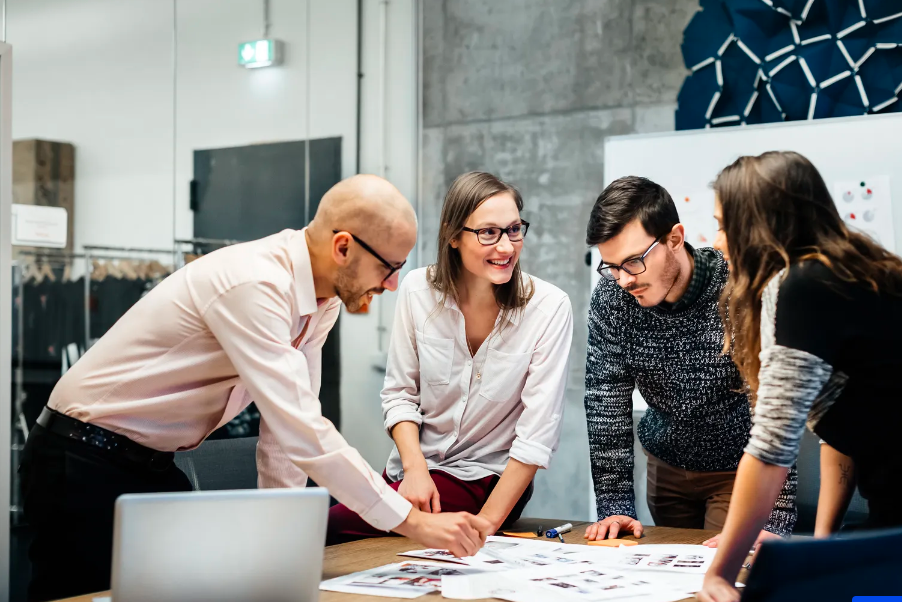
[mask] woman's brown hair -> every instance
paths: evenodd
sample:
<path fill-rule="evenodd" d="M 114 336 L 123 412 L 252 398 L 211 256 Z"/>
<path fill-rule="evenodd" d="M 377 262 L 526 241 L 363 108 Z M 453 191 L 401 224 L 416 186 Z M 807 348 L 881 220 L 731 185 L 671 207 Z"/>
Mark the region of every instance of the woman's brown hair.
<path fill-rule="evenodd" d="M 468 217 L 486 200 L 501 193 L 511 194 L 519 212 L 523 210 L 523 200 L 518 190 L 491 174 L 483 172 L 470 172 L 458 176 L 452 184 L 445 197 L 441 215 L 441 226 L 439 231 L 436 263 L 429 267 L 427 274 L 428 282 L 441 296 L 441 304 L 449 297 L 459 303 L 458 279 L 463 266 L 459 251 L 451 246 L 451 241 L 461 236 Z M 534 286 L 531 279 L 523 278 L 518 260 L 513 269 L 511 279 L 506 283 L 494 286 L 494 294 L 504 320 L 511 312 L 523 309 L 534 293 Z"/>
<path fill-rule="evenodd" d="M 843 281 L 865 285 L 876 291 L 902 295 L 902 260 L 865 235 L 850 230 L 842 220 L 824 181 L 812 163 L 797 152 L 774 152 L 741 157 L 721 171 L 713 185 L 722 209 L 722 224 L 727 240 L 731 274 L 721 298 L 720 309 L 725 331 L 725 352 L 729 352 L 750 389 L 753 399 L 758 386 L 761 305 L 763 291 L 768 282 L 782 270 L 802 261 L 820 261 Z"/>

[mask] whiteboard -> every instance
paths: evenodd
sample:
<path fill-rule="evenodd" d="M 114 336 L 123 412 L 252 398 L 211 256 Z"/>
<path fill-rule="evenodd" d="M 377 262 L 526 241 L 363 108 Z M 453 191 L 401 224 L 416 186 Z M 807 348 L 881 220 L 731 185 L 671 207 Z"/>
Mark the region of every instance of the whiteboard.
<path fill-rule="evenodd" d="M 884 188 L 877 188 L 875 200 L 884 208 L 884 192 L 887 198 L 884 211 L 893 215 L 873 214 L 874 222 L 884 226 L 880 229 L 861 224 L 861 228 L 879 240 L 887 230 L 894 232 L 890 241 L 880 240 L 890 250 L 902 250 L 902 114 L 890 114 L 665 133 L 609 137 L 605 142 L 604 186 L 617 178 L 632 175 L 647 177 L 666 188 L 670 193 L 687 228 L 687 240 L 697 246 L 709 246 L 713 243 L 712 230 L 715 226 L 710 214 L 713 209 L 712 184 L 720 170 L 742 155 L 755 155 L 772 150 L 791 150 L 803 154 L 817 167 L 831 192 L 838 194 L 841 187 L 854 183 L 860 186 L 853 191 L 857 196 L 878 181 Z M 841 216 L 861 220 L 864 212 L 855 211 L 863 197 L 856 196 L 849 207 L 838 201 Z M 593 269 L 590 293 L 599 278 Z M 593 254 L 593 267 L 597 266 L 599 256 L 596 250 Z M 699 235 L 711 240 L 706 244 L 699 244 Z"/>
<path fill-rule="evenodd" d="M 881 224 L 881 228 L 866 226 L 860 228 L 892 250 L 902 250 L 902 113 L 664 133 L 610 137 L 606 139 L 604 153 L 604 186 L 620 177 L 634 175 L 649 178 L 670 191 L 687 232 L 687 240 L 695 246 L 711 246 L 716 226 L 712 216 L 714 197 L 711 185 L 721 170 L 742 155 L 756 155 L 773 150 L 797 151 L 807 157 L 817 167 L 834 197 L 841 215 L 849 224 L 852 214 L 857 221 L 879 204 L 879 213 L 874 213 L 872 223 Z M 636 442 L 634 481 L 638 517 L 645 524 L 653 524 L 646 502 L 645 456 Z M 596 269 L 600 261 L 598 250 L 593 248 L 590 295 L 599 278 Z M 637 420 L 647 406 L 635 390 L 633 404 Z M 590 479 L 589 492 L 591 521 L 596 519 L 594 491 Z M 708 244 L 700 243 L 700 237 L 708 238 Z M 890 213 L 891 219 L 880 219 Z M 850 200 L 842 199 L 848 192 Z"/>

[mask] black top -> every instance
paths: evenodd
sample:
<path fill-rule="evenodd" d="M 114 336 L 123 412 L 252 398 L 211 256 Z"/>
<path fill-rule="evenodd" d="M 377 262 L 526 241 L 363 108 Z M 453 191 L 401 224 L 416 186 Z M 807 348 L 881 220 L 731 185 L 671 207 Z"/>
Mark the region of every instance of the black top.
<path fill-rule="evenodd" d="M 785 466 L 794 462 L 805 423 L 825 442 L 856 461 L 861 495 L 870 501 L 872 523 L 884 526 L 902 524 L 902 505 L 898 497 L 902 492 L 902 464 L 896 440 L 902 419 L 902 296 L 875 291 L 867 284 L 845 282 L 824 264 L 814 261 L 795 265 L 768 285 L 762 299 L 762 359 L 755 424 L 747 451 L 766 462 Z"/>

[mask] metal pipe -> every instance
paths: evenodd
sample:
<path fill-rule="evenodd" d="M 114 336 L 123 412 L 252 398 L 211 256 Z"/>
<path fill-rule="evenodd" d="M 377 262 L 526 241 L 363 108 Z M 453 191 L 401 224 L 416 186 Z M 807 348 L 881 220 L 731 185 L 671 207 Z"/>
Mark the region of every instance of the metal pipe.
<path fill-rule="evenodd" d="M 387 96 L 388 92 L 387 77 L 388 32 L 388 7 L 390 0 L 380 0 L 380 39 L 379 60 L 380 80 L 379 93 L 381 125 L 380 175 L 386 179 L 389 170 L 388 163 L 388 153 L 389 149 L 388 138 L 388 104 Z"/>
<path fill-rule="evenodd" d="M 93 269 L 90 250 L 86 249 L 84 256 L 85 265 L 84 282 L 84 291 L 85 333 L 85 352 L 91 347 L 90 313 L 90 298 L 91 276 Z"/>
<path fill-rule="evenodd" d="M 162 253 L 169 254 L 173 252 L 171 248 L 164 249 L 154 248 L 127 247 L 100 245 L 83 245 L 83 249 L 87 251 L 117 251 L 127 253 L 137 252 L 146 253 Z"/>
<path fill-rule="evenodd" d="M 416 13 L 416 46 L 415 53 L 417 66 L 416 79 L 416 108 L 417 120 L 415 136 L 415 144 L 416 152 L 415 163 L 416 191 L 415 209 L 418 221 L 423 220 L 423 93 L 423 57 L 422 53 L 424 40 L 424 13 L 422 0 L 416 0 L 414 6 Z M 418 231 L 416 242 L 416 267 L 423 267 L 422 248 L 422 237 Z"/>
<path fill-rule="evenodd" d="M 19 255 L 44 259 L 56 260 L 79 259 L 85 258 L 87 254 L 81 253 L 59 252 L 51 252 L 29 251 L 23 250 L 18 252 Z M 118 254 L 120 255 L 90 253 L 90 258 L 95 259 L 114 260 L 129 259 L 133 257 Z"/>
<path fill-rule="evenodd" d="M 192 238 L 190 239 L 177 239 L 173 242 L 177 244 L 187 244 L 210 245 L 217 245 L 217 244 L 226 246 L 243 243 L 247 241 L 228 239 L 196 238 Z"/>
<path fill-rule="evenodd" d="M 178 39 L 177 16 L 177 0 L 173 0 L 172 35 L 172 76 L 173 80 L 172 101 L 172 119 L 173 123 L 172 134 L 172 216 L 173 240 L 177 234 L 178 212 L 177 208 L 178 188 L 177 184 L 178 180 L 177 121 L 177 112 L 178 106 L 177 102 L 178 80 Z M 173 267 L 177 262 L 177 251 L 173 247 L 172 254 Z"/>
<path fill-rule="evenodd" d="M 306 0 L 306 13 L 305 26 L 306 30 L 305 41 L 306 48 L 305 55 L 305 94 L 306 98 L 305 105 L 305 154 L 304 187 L 305 193 L 304 198 L 305 214 L 305 223 L 309 224 L 311 220 L 310 211 L 310 126 L 311 104 L 310 82 L 311 76 L 311 60 L 310 56 L 311 52 L 310 38 L 311 24 L 311 12 L 310 10 L 311 0 Z"/>
<path fill-rule="evenodd" d="M 361 173 L 362 108 L 362 85 L 364 76 L 363 67 L 363 0 L 357 0 L 357 96 L 356 119 L 356 154 L 355 173 Z"/>
<path fill-rule="evenodd" d="M 389 0 L 380 0 L 380 46 L 379 55 L 380 83 L 379 90 L 381 125 L 380 175 L 387 179 L 389 169 L 388 162 L 389 143 L 388 138 L 388 104 L 387 65 L 388 43 L 388 16 Z M 385 352 L 384 338 L 387 331 L 384 314 L 384 299 L 380 297 L 377 303 L 377 346 L 379 353 Z"/>
<path fill-rule="evenodd" d="M 269 33 L 271 24 L 270 21 L 270 5 L 269 0 L 263 0 L 263 32 L 262 39 L 269 39 Z"/>

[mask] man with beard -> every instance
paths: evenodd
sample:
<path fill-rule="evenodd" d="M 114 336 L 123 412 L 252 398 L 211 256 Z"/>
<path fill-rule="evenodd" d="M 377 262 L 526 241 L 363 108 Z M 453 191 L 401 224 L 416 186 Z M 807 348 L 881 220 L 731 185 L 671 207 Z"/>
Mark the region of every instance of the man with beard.
<path fill-rule="evenodd" d="M 699 529 L 723 529 L 737 469 L 751 430 L 751 411 L 743 382 L 733 361 L 723 353 L 724 334 L 718 304 L 728 277 L 728 265 L 720 252 L 710 248 L 695 249 L 688 244 L 674 202 L 664 188 L 642 177 L 625 177 L 612 182 L 599 196 L 593 208 L 587 230 L 587 244 L 597 246 L 603 259 L 598 269 L 601 278 L 594 291 L 588 317 L 589 336 L 585 383 L 585 398 L 591 462 L 599 521 L 587 529 L 586 538 L 601 539 L 627 533 L 640 537 L 643 530 L 635 509 L 632 398 L 636 387 L 650 407 L 638 425 L 638 437 L 648 458 L 647 501 L 655 525 Z M 791 470 L 760 539 L 790 534 L 796 521 L 795 494 L 797 479 L 795 469 Z M 714 548 L 718 537 L 705 543 Z"/>
<path fill-rule="evenodd" d="M 374 176 L 356 176 L 336 184 L 322 199 L 314 220 L 303 231 L 287 230 L 263 239 L 222 249 L 199 259 L 166 279 L 133 307 L 60 379 L 27 442 L 21 468 L 25 514 L 36 535 L 30 554 L 33 566 L 30 600 L 55 599 L 109 589 L 115 499 L 123 493 L 190 491 L 189 479 L 173 464 L 174 451 L 194 448 L 254 400 L 262 416 L 257 459 L 260 487 L 305 486 L 308 475 L 375 527 L 404 534 L 428 547 L 445 548 L 460 556 L 471 556 L 482 546 L 490 524 L 469 514 L 430 514 L 419 511 L 387 485 L 322 415 L 318 399 L 322 346 L 344 303 L 349 311 L 358 311 L 378 294 L 398 287 L 398 273 L 416 240 L 416 217 L 408 201 L 389 182 Z"/>

